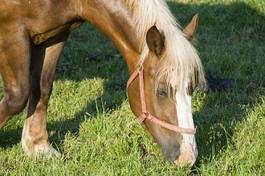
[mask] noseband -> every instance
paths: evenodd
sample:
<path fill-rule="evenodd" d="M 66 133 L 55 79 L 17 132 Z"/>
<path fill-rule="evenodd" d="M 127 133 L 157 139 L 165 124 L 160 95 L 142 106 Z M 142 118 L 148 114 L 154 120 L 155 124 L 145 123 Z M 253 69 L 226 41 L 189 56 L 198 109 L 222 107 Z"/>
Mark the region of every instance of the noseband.
<path fill-rule="evenodd" d="M 143 62 L 139 64 L 137 68 L 132 74 L 129 79 L 127 83 L 127 91 L 129 87 L 136 78 L 139 77 L 139 84 L 140 94 L 141 108 L 142 114 L 138 117 L 138 121 L 141 123 L 142 123 L 146 120 L 147 120 L 169 130 L 179 133 L 185 134 L 189 134 L 194 135 L 196 132 L 196 128 L 182 128 L 178 126 L 171 124 L 167 122 L 163 121 L 156 117 L 151 114 L 147 109 L 145 96 L 144 89 L 144 71 Z"/>

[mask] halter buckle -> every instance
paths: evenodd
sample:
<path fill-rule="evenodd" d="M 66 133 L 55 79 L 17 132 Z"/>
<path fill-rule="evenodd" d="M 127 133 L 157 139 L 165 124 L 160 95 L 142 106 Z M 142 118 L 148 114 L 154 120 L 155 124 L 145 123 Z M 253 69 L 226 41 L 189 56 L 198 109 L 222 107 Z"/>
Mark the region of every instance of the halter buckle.
<path fill-rule="evenodd" d="M 144 114 L 146 119 L 150 119 L 150 114 L 151 113 L 147 112 L 142 113 Z"/>
<path fill-rule="evenodd" d="M 142 72 L 144 68 L 142 64 L 139 64 L 137 67 L 138 72 Z"/>

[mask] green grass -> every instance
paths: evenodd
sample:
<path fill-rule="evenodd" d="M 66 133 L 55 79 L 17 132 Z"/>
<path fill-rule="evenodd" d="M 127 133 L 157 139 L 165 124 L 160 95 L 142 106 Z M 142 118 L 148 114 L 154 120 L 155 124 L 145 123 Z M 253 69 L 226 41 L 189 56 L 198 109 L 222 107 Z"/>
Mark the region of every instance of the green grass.
<path fill-rule="evenodd" d="M 54 89 L 49 106 L 48 119 L 48 128 L 50 135 L 50 140 L 57 149 L 62 153 L 62 157 L 49 160 L 28 158 L 23 153 L 20 142 L 21 134 L 25 113 L 15 116 L 0 132 L 0 175 L 186 175 L 190 174 L 209 175 L 263 175 L 265 171 L 265 63 L 265 1 L 257 0 L 234 1 L 226 0 L 183 0 L 181 1 L 169 1 L 170 8 L 182 25 L 186 24 L 195 13 L 200 13 L 200 25 L 197 37 L 197 47 L 206 70 L 217 77 L 230 78 L 235 79 L 234 88 L 224 92 L 211 92 L 206 95 L 198 91 L 194 96 L 194 119 L 199 129 L 196 135 L 199 149 L 199 158 L 194 168 L 180 168 L 164 160 L 158 147 L 152 139 L 136 121 L 129 108 L 125 90 L 126 81 L 128 77 L 126 65 L 110 41 L 89 25 L 85 25 L 72 34 L 57 69 L 56 78 Z M 91 59 L 91 55 L 99 55 L 98 57 Z"/>

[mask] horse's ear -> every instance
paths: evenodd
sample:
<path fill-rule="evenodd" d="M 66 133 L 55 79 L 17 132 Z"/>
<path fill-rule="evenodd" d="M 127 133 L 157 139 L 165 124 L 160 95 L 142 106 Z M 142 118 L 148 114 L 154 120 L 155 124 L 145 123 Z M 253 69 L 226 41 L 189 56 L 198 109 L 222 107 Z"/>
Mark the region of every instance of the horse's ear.
<path fill-rule="evenodd" d="M 197 13 L 196 15 L 194 15 L 191 21 L 186 27 L 183 31 L 183 32 L 188 39 L 191 40 L 194 36 L 198 27 L 198 25 L 199 17 Z"/>
<path fill-rule="evenodd" d="M 146 38 L 147 44 L 150 50 L 151 51 L 157 55 L 157 56 L 161 56 L 164 50 L 165 44 L 165 39 L 164 34 L 159 31 L 156 26 L 154 26 L 150 28 L 147 33 Z"/>

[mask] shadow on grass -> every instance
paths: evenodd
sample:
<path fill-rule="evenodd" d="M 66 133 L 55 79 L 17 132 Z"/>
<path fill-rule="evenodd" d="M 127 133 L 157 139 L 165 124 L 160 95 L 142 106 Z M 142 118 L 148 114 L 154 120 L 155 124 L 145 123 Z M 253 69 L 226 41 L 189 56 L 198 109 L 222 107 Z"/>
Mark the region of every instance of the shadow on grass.
<path fill-rule="evenodd" d="M 265 48 L 263 42 L 265 38 L 265 17 L 245 3 L 234 3 L 227 5 L 207 5 L 209 4 L 195 5 L 184 4 L 173 2 L 169 2 L 169 6 L 174 14 L 183 25 L 188 23 L 194 13 L 199 13 L 200 17 L 200 25 L 197 38 L 198 42 L 198 48 L 203 63 L 207 72 L 211 73 L 215 76 L 233 78 L 236 82 L 232 90 L 224 92 L 209 93 L 206 98 L 202 110 L 194 113 L 195 122 L 199 127 L 197 138 L 199 149 L 201 159 L 205 159 L 210 161 L 213 155 L 220 154 L 226 148 L 228 143 L 233 135 L 235 125 L 246 117 L 246 111 L 247 107 L 252 108 L 258 101 L 258 96 L 262 94 L 265 81 L 263 77 Z M 76 60 L 71 60 L 73 54 L 73 47 L 70 43 L 65 49 L 64 55 L 57 71 L 57 80 L 71 80 L 80 81 L 84 79 L 92 79 L 96 77 L 105 79 L 104 90 L 104 94 L 96 101 L 103 101 L 107 109 L 112 110 L 118 108 L 122 102 L 126 99 L 125 87 L 128 76 L 127 71 L 127 67 L 110 42 L 104 37 L 89 26 L 86 26 L 75 32 L 70 39 L 73 44 L 78 43 L 82 45 L 86 45 L 86 40 L 91 41 L 89 50 L 77 48 L 74 51 L 81 52 L 81 56 Z M 60 137 L 51 137 L 52 142 L 59 145 L 64 142 L 64 137 L 67 132 L 78 135 L 80 125 L 84 120 L 84 115 L 86 111 L 93 115 L 97 113 L 95 106 L 95 102 L 89 102 L 86 106 L 77 113 L 72 120 L 59 121 L 48 125 L 48 130 L 56 130 L 60 132 Z M 14 139 L 10 140 L 10 144 L 14 144 L 19 141 L 21 132 L 17 129 L 4 132 L 7 134 L 0 134 L 1 142 L 13 135 Z M 6 143 L 0 142 L 0 146 L 5 148 L 12 146 Z M 96 35 L 97 39 L 88 33 L 85 32 L 91 32 Z M 107 52 L 105 47 L 111 48 Z"/>

